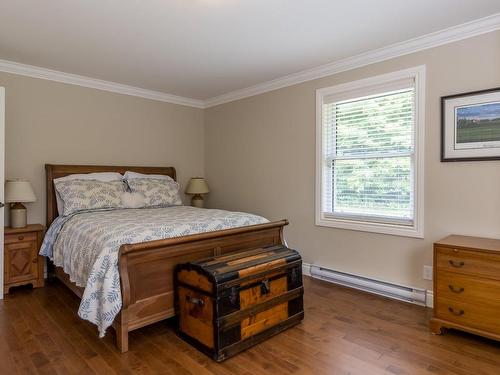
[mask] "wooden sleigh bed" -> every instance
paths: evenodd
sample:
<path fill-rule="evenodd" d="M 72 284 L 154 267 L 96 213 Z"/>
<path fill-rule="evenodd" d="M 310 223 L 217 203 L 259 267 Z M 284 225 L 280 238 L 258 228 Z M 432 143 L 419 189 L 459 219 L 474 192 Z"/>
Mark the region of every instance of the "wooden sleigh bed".
<path fill-rule="evenodd" d="M 116 343 L 121 352 L 128 352 L 128 332 L 174 316 L 174 306 L 173 271 L 176 264 L 206 257 L 271 245 L 284 244 L 283 227 L 288 224 L 287 220 L 273 222 L 231 229 L 140 243 L 121 245 L 119 252 L 119 269 L 121 285 L 122 307 L 113 324 L 116 334 Z M 128 171 L 149 174 L 163 174 L 176 179 L 176 172 L 174 167 L 147 167 L 56 165 L 46 164 L 47 216 L 47 227 L 58 215 L 53 179 L 73 174 L 100 172 L 113 172 L 124 173 Z M 53 274 L 81 298 L 84 290 L 71 282 L 68 275 L 59 267 L 54 267 Z"/>

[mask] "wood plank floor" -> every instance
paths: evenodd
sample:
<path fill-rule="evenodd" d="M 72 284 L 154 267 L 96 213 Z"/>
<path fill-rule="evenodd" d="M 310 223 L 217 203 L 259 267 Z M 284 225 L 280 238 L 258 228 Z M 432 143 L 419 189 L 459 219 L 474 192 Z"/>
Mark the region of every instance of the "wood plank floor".
<path fill-rule="evenodd" d="M 427 326 L 430 310 L 310 279 L 305 277 L 305 306 L 306 318 L 303 323 L 221 364 L 215 363 L 176 337 L 172 322 L 162 322 L 130 333 L 130 352 L 122 355 L 114 347 L 114 333 L 111 329 L 104 339 L 98 339 L 96 328 L 76 316 L 79 300 L 57 281 L 49 281 L 45 288 L 33 290 L 29 288 L 16 289 L 0 303 L 0 374 L 133 374 L 227 375 L 274 374 L 451 374 L 500 374 L 500 343 L 457 332 L 449 332 L 442 336 L 430 335 Z"/>

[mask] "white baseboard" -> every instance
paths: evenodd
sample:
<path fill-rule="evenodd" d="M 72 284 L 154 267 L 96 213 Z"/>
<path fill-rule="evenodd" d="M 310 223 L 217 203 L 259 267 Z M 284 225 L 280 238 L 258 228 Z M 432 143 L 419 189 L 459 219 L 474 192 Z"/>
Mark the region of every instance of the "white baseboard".
<path fill-rule="evenodd" d="M 430 308 L 434 308 L 434 295 L 432 290 L 427 290 L 426 293 L 426 307 Z"/>
<path fill-rule="evenodd" d="M 426 307 L 433 308 L 433 291 L 429 290 L 425 290 L 425 303 L 406 301 L 412 303 L 419 305 L 425 305 Z M 303 262 L 302 269 L 303 275 L 314 277 L 316 277 L 311 275 L 311 270 L 312 264 Z M 318 278 L 329 282 L 353 288 L 352 286 L 337 282 L 333 280 L 327 280 L 323 278 Z M 377 294 L 381 295 L 381 293 L 378 293 L 374 287 L 373 290 L 368 290 L 360 288 L 354 288 L 356 289 L 360 289 L 373 294 Z M 401 300 L 402 299 L 389 295 L 382 294 L 386 297 L 397 300 Z M 419 288 L 412 288 L 416 290 Z M 360 276 L 359 274 L 355 276 Z"/>
<path fill-rule="evenodd" d="M 303 262 L 302 267 L 302 271 L 303 275 L 310 276 L 311 276 L 311 271 L 310 273 L 311 268 L 311 264 Z"/>

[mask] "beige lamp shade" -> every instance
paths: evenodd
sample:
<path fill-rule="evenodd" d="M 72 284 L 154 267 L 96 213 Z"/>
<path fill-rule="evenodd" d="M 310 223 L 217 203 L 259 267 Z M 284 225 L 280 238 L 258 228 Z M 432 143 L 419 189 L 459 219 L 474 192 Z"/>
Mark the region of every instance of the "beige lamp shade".
<path fill-rule="evenodd" d="M 34 192 L 30 182 L 26 180 L 6 180 L 5 187 L 5 201 L 8 203 L 24 203 L 35 202 L 37 199 Z"/>
<path fill-rule="evenodd" d="M 186 194 L 205 194 L 209 192 L 209 188 L 207 183 L 203 177 L 193 177 L 188 184 L 188 185 L 185 191 Z"/>

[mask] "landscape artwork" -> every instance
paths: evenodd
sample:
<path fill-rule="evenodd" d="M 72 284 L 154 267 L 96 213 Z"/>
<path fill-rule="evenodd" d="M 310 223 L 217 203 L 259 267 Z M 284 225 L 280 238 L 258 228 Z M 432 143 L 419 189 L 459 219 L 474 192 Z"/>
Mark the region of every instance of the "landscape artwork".
<path fill-rule="evenodd" d="M 460 107 L 456 109 L 456 142 L 458 147 L 463 146 L 467 147 L 467 144 L 476 143 L 500 142 L 500 101 L 493 103 L 481 104 L 470 106 Z"/>
<path fill-rule="evenodd" d="M 441 98 L 442 116 L 442 144 L 441 161 L 469 161 L 492 160 L 500 160 L 500 88 L 485 90 L 448 96 Z"/>

